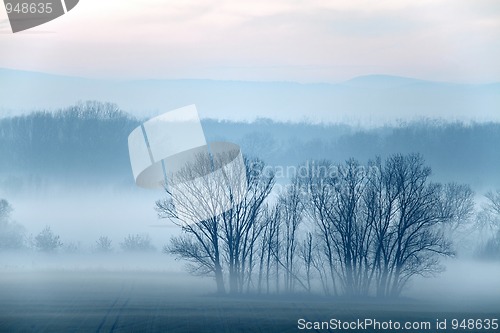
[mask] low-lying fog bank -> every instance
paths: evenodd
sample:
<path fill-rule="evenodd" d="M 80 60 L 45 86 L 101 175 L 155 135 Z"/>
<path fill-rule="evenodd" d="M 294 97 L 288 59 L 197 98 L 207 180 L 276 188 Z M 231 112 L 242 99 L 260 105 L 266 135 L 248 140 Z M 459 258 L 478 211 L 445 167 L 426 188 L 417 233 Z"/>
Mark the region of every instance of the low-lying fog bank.
<path fill-rule="evenodd" d="M 460 307 L 470 305 L 471 308 L 475 308 L 479 311 L 483 308 L 491 308 L 491 304 L 496 304 L 497 311 L 500 315 L 500 262 L 488 261 L 475 261 L 471 259 L 449 259 L 444 262 L 446 266 L 446 270 L 438 276 L 431 278 L 424 278 L 420 277 L 415 279 L 411 282 L 405 295 L 412 298 L 446 303 Z"/>
<path fill-rule="evenodd" d="M 129 275 L 140 280 L 146 280 L 155 275 L 161 276 L 165 284 L 173 286 L 176 290 L 188 290 L 193 291 L 192 285 L 197 285 L 196 291 L 200 294 L 211 293 L 215 291 L 215 284 L 213 278 L 192 276 L 186 272 L 185 263 L 174 259 L 171 255 L 166 255 L 158 251 L 143 253 L 115 253 L 101 254 L 97 253 L 47 254 L 30 252 L 12 253 L 3 253 L 0 262 L 0 272 L 5 276 L 18 277 L 41 274 L 47 279 L 59 279 L 67 274 L 68 279 L 75 279 L 73 273 L 86 274 L 92 279 L 99 274 L 116 273 L 125 276 Z M 429 301 L 435 303 L 442 303 L 452 307 L 481 310 L 487 310 L 498 304 L 500 313 L 500 262 L 475 261 L 468 259 L 450 259 L 444 262 L 446 270 L 436 277 L 426 278 L 419 277 L 411 281 L 403 296 L 418 301 Z"/>
<path fill-rule="evenodd" d="M 27 252 L 11 252 L 3 253 L 0 262 L 0 271 L 4 272 L 29 271 L 121 271 L 154 272 L 182 273 L 187 275 L 184 269 L 184 264 L 176 260 L 171 256 L 157 251 L 146 252 L 114 253 L 72 253 L 68 254 L 58 253 L 42 253 L 25 251 Z"/>

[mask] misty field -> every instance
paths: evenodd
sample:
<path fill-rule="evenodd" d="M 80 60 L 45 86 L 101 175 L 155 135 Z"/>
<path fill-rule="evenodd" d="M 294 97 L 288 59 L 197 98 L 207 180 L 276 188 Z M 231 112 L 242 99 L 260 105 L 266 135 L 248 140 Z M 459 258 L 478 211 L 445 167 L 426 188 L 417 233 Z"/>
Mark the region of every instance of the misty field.
<path fill-rule="evenodd" d="M 215 297 L 210 288 L 212 281 L 188 277 L 180 273 L 145 271 L 52 270 L 35 271 L 7 270 L 3 271 L 0 278 L 0 332 L 298 332 L 297 322 L 300 317 L 308 321 L 327 321 L 333 318 L 350 321 L 358 319 L 371 318 L 381 321 L 428 321 L 435 325 L 436 319 L 498 318 L 500 313 L 500 298 L 487 301 L 453 302 L 446 300 L 424 301 L 410 298 L 388 301 L 377 301 L 373 299 L 362 299 L 354 300 L 312 297 L 308 295 L 280 296 L 266 296 L 252 295 L 244 297 Z"/>

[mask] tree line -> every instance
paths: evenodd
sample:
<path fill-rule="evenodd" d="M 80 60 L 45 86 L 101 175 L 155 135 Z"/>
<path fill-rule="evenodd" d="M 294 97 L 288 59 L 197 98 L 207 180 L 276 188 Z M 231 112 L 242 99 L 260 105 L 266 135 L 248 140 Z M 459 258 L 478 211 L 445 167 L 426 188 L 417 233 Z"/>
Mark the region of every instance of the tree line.
<path fill-rule="evenodd" d="M 458 178 L 474 186 L 493 185 L 500 188 L 500 180 L 495 166 L 500 163 L 500 153 L 495 145 L 500 139 L 500 125 L 495 123 L 453 123 L 428 120 L 389 125 L 373 128 L 362 128 L 345 124 L 280 123 L 267 119 L 260 119 L 250 123 L 202 119 L 203 127 L 209 141 L 223 140 L 238 143 L 244 152 L 252 156 L 258 156 L 271 165 L 295 165 L 307 159 L 321 159 L 327 156 L 334 161 L 342 161 L 352 157 L 365 161 L 374 155 L 387 156 L 396 153 L 422 153 L 433 167 L 434 172 L 443 182 Z M 126 113 L 115 104 L 92 101 L 86 101 L 56 111 L 38 111 L 25 115 L 0 118 L 0 186 L 7 188 L 21 188 L 30 189 L 46 186 L 55 181 L 77 181 L 84 174 L 86 180 L 97 180 L 101 183 L 120 182 L 133 186 L 133 181 L 130 172 L 127 144 L 127 137 L 143 120 Z M 481 161 L 481 173 L 468 172 L 477 167 L 477 161 Z"/>
<path fill-rule="evenodd" d="M 32 250 L 39 252 L 50 254 L 61 253 L 76 253 L 82 250 L 78 244 L 73 242 L 63 243 L 60 236 L 49 226 L 45 226 L 37 235 L 28 234 L 24 226 L 12 220 L 11 215 L 13 208 L 9 202 L 4 199 L 0 199 L 0 251 L 9 251 Z M 147 234 L 129 234 L 117 245 L 123 252 L 146 252 L 155 251 L 156 249 L 152 242 L 151 237 Z M 115 251 L 112 239 L 107 236 L 101 236 L 91 245 L 91 251 L 99 253 L 110 253 Z"/>
<path fill-rule="evenodd" d="M 439 259 L 452 256 L 465 245 L 464 236 L 474 233 L 477 237 L 476 254 L 482 258 L 500 259 L 500 191 L 486 193 L 486 204 L 478 210 L 474 201 L 474 193 L 468 185 L 453 183 L 442 184 L 431 181 L 431 170 L 419 154 L 397 154 L 384 159 L 376 158 L 364 165 L 353 159 L 339 165 L 326 160 L 301 165 L 296 175 L 287 183 L 276 177 L 276 173 L 260 159 L 245 159 L 247 186 L 232 195 L 243 199 L 234 203 L 231 210 L 196 223 L 184 223 L 194 220 L 192 214 L 200 214 L 199 210 L 211 210 L 220 203 L 218 194 L 238 178 L 226 172 L 222 182 L 195 183 L 199 187 L 189 189 L 203 200 L 198 202 L 178 200 L 176 207 L 172 196 L 181 193 L 166 186 L 167 197 L 157 202 L 156 207 L 160 217 L 167 218 L 181 228 L 182 234 L 172 238 L 162 251 L 187 261 L 189 271 L 197 275 L 214 277 L 218 293 L 284 293 L 305 292 L 335 295 L 392 297 L 400 295 L 409 281 L 416 276 L 433 276 L 444 270 Z M 12 206 L 4 198 L 0 202 L 0 251 L 31 248 L 44 253 L 77 252 L 77 245 L 70 243 L 64 245 L 59 236 L 48 226 L 34 236 L 27 236 L 25 228 L 11 219 Z M 148 235 L 130 234 L 118 244 L 122 251 L 153 251 L 154 247 Z M 213 167 L 214 160 L 200 160 L 180 172 L 179 176 L 191 179 L 198 173 L 206 175 L 207 167 Z M 102 235 L 91 248 L 102 253 L 114 251 L 111 238 Z"/>

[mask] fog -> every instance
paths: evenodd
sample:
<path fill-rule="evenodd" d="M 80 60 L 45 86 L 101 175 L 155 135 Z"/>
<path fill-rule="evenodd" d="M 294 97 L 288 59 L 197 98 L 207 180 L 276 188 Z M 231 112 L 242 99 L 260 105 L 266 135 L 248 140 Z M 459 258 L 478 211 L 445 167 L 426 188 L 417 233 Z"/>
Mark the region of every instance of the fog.
<path fill-rule="evenodd" d="M 177 261 L 170 255 L 163 254 L 159 251 L 148 253 L 124 253 L 118 250 L 113 253 L 101 254 L 90 251 L 86 253 L 78 253 L 50 255 L 39 253 L 3 253 L 1 271 L 5 274 L 20 274 L 34 276 L 41 274 L 56 276 L 75 271 L 79 274 L 90 274 L 88 278 L 92 279 L 91 275 L 99 272 L 106 273 L 115 273 L 124 275 L 136 273 L 145 275 L 150 274 L 162 276 L 162 283 L 178 292 L 181 288 L 191 294 L 204 295 L 215 293 L 212 278 L 208 277 L 202 278 L 190 275 L 184 270 L 184 264 Z M 426 301 L 438 304 L 446 304 L 454 309 L 473 309 L 477 311 L 490 311 L 500 309 L 500 286 L 498 282 L 500 275 L 500 263 L 479 260 L 463 259 L 448 259 L 445 263 L 446 270 L 441 274 L 433 278 L 417 278 L 410 285 L 403 297 L 419 301 Z"/>
<path fill-rule="evenodd" d="M 468 258 L 457 258 L 455 259 L 447 259 L 444 264 L 446 269 L 443 273 L 433 278 L 418 278 L 411 284 L 407 292 L 407 296 L 421 300 L 431 300 L 437 303 L 446 303 L 456 309 L 462 308 L 473 309 L 478 312 L 483 311 L 500 311 L 500 286 L 499 282 L 500 276 L 500 262 L 494 262 L 475 260 Z"/>
<path fill-rule="evenodd" d="M 57 188 L 49 190 L 44 193 L 30 193 L 14 196 L 10 201 L 15 209 L 12 214 L 12 219 L 23 225 L 27 238 L 32 237 L 48 225 L 60 238 L 63 247 L 56 253 L 42 253 L 27 249 L 2 253 L 0 270 L 4 273 L 55 274 L 72 271 L 81 272 L 116 272 L 126 274 L 132 272 L 162 274 L 165 284 L 205 294 L 214 292 L 213 277 L 194 277 L 186 271 L 184 262 L 175 259 L 173 255 L 162 253 L 162 247 L 168 244 L 171 237 L 180 234 L 180 228 L 170 221 L 159 218 L 155 209 L 155 201 L 165 196 L 163 190 L 147 190 L 136 188 L 124 188 L 120 190 L 103 187 L 93 191 Z M 479 241 L 476 235 L 461 236 L 455 245 L 458 257 L 441 260 L 445 271 L 433 277 L 419 277 L 411 281 L 403 296 L 411 299 L 449 304 L 459 308 L 471 306 L 477 310 L 499 305 L 500 293 L 500 262 L 476 259 L 473 245 Z M 132 234 L 150 235 L 154 249 L 147 252 L 126 252 L 120 246 L 126 236 Z M 108 253 L 99 253 L 96 249 L 96 242 L 100 236 L 108 236 L 112 241 L 112 250 Z M 484 203 L 484 197 L 476 196 L 477 201 Z M 68 244 L 77 248 L 67 248 Z"/>
<path fill-rule="evenodd" d="M 368 129 L 344 124 L 281 123 L 266 119 L 251 123 L 203 120 L 209 141 L 222 140 L 239 144 L 252 167 L 245 197 L 241 216 L 233 210 L 183 229 L 171 220 L 159 218 L 156 201 L 167 197 L 164 190 L 145 190 L 134 185 L 127 149 L 127 134 L 140 123 L 112 103 L 86 102 L 57 111 L 0 119 L 0 318 L 0 331 L 134 331 L 148 325 L 150 331 L 231 331 L 231 327 L 270 331 L 295 331 L 297 318 L 324 320 L 334 315 L 345 320 L 368 317 L 405 320 L 434 320 L 438 318 L 497 318 L 500 314 L 500 208 L 500 179 L 497 168 L 500 155 L 496 144 L 500 127 L 498 123 L 471 124 L 427 121 Z M 399 243 L 409 243 L 418 254 L 420 244 L 428 251 L 399 268 L 410 275 L 407 284 L 395 278 L 390 286 L 382 277 L 393 272 L 383 266 L 398 261 L 389 255 L 383 262 L 377 248 L 389 251 Z M 418 213 L 397 219 L 404 209 L 383 199 L 391 194 L 401 206 L 405 186 L 410 188 L 417 183 L 422 185 L 411 191 Z M 342 226 L 353 221 L 356 232 L 365 230 L 370 236 L 357 247 L 349 247 Z M 311 171 L 312 165 L 329 165 L 335 172 L 331 178 L 300 177 L 293 170 Z M 343 253 L 350 251 L 363 260 L 356 261 L 358 276 L 350 282 Z M 385 219 L 371 220 L 373 216 L 389 211 L 383 242 L 376 243 Z M 317 207 L 314 200 L 324 193 L 336 193 Z M 330 241 L 343 251 L 328 254 L 325 249 Z M 406 234 L 397 232 L 407 226 L 400 221 L 418 224 Z M 322 215 L 331 216 L 322 239 Z M 357 193 L 359 200 L 347 201 L 344 193 Z M 343 217 L 347 207 L 356 213 L 351 220 Z M 425 230 L 417 240 L 410 238 L 420 230 Z M 29 320 L 22 316 L 23 310 L 32 313 Z M 367 164 L 380 156 L 380 164 Z M 390 182 L 400 177 L 403 183 Z M 360 234 L 352 233 L 355 242 Z M 235 249 L 232 244 L 245 244 Z"/>
<path fill-rule="evenodd" d="M 129 234 L 149 234 L 155 247 L 159 249 L 167 242 L 172 234 L 177 233 L 178 229 L 171 222 L 159 219 L 155 210 L 155 201 L 166 195 L 160 190 L 156 191 L 150 190 L 125 188 L 120 190 L 102 188 L 94 190 L 50 190 L 42 194 L 22 195 L 14 196 L 11 202 L 14 208 L 13 219 L 25 226 L 29 233 L 37 234 L 46 226 L 50 226 L 60 236 L 63 243 L 78 243 L 84 250 L 90 248 L 100 236 L 107 236 L 112 239 L 114 247 L 119 249 L 119 243 Z"/>

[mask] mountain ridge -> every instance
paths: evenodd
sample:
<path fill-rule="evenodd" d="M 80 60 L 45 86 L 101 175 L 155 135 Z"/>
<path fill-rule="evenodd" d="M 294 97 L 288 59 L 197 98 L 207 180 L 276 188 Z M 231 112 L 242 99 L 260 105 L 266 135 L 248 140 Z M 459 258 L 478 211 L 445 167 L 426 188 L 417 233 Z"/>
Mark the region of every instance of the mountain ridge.
<path fill-rule="evenodd" d="M 423 118 L 438 118 L 469 121 L 500 121 L 500 88 L 500 83 L 479 85 L 436 82 L 388 75 L 376 75 L 362 76 L 338 83 L 308 83 L 286 82 L 228 81 L 192 79 L 157 80 L 103 80 L 8 69 L 2 68 L 0 72 L 0 109 L 5 114 L 14 115 L 36 110 L 60 109 L 79 101 L 92 100 L 114 102 L 126 111 L 140 118 L 151 117 L 185 105 L 196 104 L 202 118 L 226 119 L 240 121 L 250 121 L 260 118 L 268 118 L 278 121 L 310 121 L 314 123 L 344 123 L 374 126 Z"/>
<path fill-rule="evenodd" d="M 406 76 L 383 74 L 370 74 L 355 76 L 349 79 L 333 82 L 325 82 L 321 81 L 315 82 L 306 82 L 279 80 L 262 81 L 254 80 L 224 80 L 204 78 L 167 78 L 141 79 L 137 78 L 133 79 L 96 78 L 72 75 L 50 73 L 46 72 L 0 67 L 0 73 L 7 72 L 18 74 L 22 73 L 25 74 L 43 76 L 72 79 L 95 81 L 105 81 L 118 83 L 131 82 L 158 82 L 167 81 L 180 82 L 191 81 L 210 82 L 233 83 L 264 84 L 286 84 L 311 86 L 320 85 L 332 86 L 339 85 L 361 81 L 373 81 L 376 79 L 383 80 L 404 81 L 411 82 L 441 84 L 464 85 L 480 86 L 487 85 L 495 85 L 500 84 L 500 82 L 476 83 L 441 81 L 422 79 Z"/>

